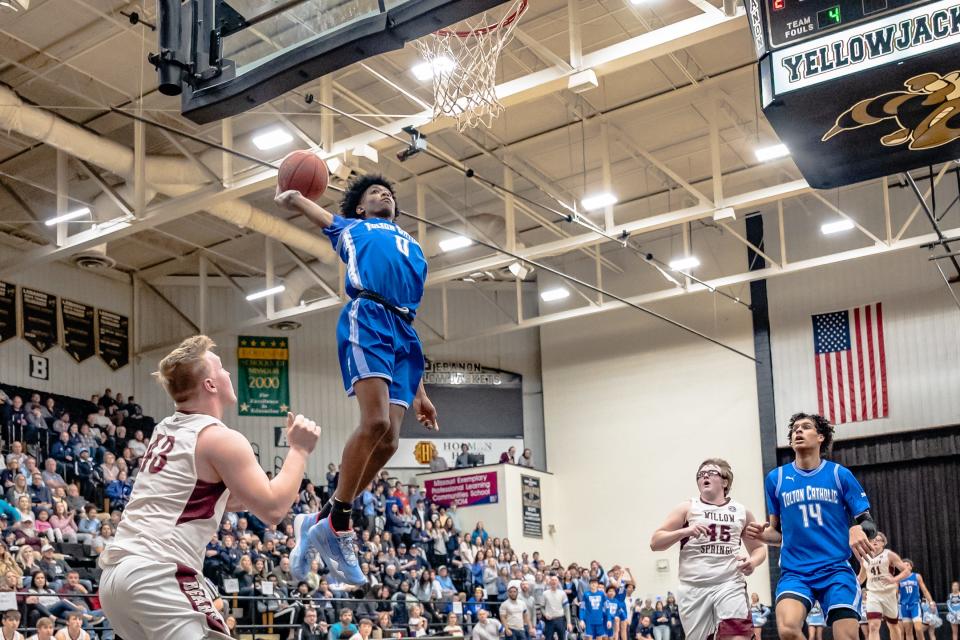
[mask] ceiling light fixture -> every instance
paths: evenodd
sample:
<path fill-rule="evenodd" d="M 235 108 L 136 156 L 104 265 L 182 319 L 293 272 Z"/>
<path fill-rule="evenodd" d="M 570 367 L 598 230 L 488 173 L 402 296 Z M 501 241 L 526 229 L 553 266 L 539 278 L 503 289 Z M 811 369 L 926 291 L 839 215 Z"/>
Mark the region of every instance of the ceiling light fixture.
<path fill-rule="evenodd" d="M 463 236 L 453 236 L 453 237 L 440 241 L 439 246 L 442 251 L 448 252 L 467 247 L 473 244 L 473 240 Z"/>
<path fill-rule="evenodd" d="M 257 134 L 252 137 L 253 144 L 260 150 L 269 150 L 289 143 L 293 141 L 293 136 L 284 129 L 280 127 L 275 127 Z"/>
<path fill-rule="evenodd" d="M 607 192 L 606 192 L 584 197 L 581 201 L 583 208 L 588 211 L 591 211 L 616 204 L 618 200 L 614 194 Z"/>
<path fill-rule="evenodd" d="M 543 301 L 548 302 L 560 300 L 569 297 L 570 293 L 568 289 L 561 287 L 550 289 L 548 289 L 541 292 L 540 296 Z"/>
<path fill-rule="evenodd" d="M 413 66 L 411 70 L 417 80 L 424 82 L 430 80 L 435 76 L 439 75 L 448 74 L 456 67 L 456 63 L 448 57 L 444 56 L 440 56 L 428 62 L 422 62 Z"/>
<path fill-rule="evenodd" d="M 673 270 L 678 271 L 686 271 L 694 268 L 700 265 L 699 259 L 694 256 L 690 256 L 682 258 L 674 260 L 669 263 L 669 267 Z"/>
<path fill-rule="evenodd" d="M 821 233 L 825 235 L 830 235 L 853 229 L 855 225 L 851 220 L 844 218 L 844 219 L 822 224 L 821 227 Z"/>
<path fill-rule="evenodd" d="M 251 301 L 260 299 L 283 292 L 286 286 L 282 284 L 272 287 L 247 295 L 245 300 Z"/>
<path fill-rule="evenodd" d="M 91 211 L 87 206 L 44 221 L 46 226 L 53 226 L 59 223 L 82 217 L 91 213 Z"/>
<path fill-rule="evenodd" d="M 757 148 L 755 154 L 758 161 L 764 162 L 790 155 L 789 149 L 783 143 L 769 146 Z"/>

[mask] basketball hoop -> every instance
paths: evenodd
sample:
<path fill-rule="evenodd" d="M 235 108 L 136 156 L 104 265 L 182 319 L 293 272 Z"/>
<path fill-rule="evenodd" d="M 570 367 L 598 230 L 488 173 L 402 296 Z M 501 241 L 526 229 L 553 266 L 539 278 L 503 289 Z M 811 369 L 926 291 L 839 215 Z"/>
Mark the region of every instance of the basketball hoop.
<path fill-rule="evenodd" d="M 514 29 L 528 6 L 528 0 L 514 0 L 502 19 L 492 19 L 486 12 L 460 23 L 459 28 L 441 29 L 416 42 L 417 47 L 425 60 L 425 66 L 432 76 L 434 99 L 434 117 L 447 116 L 456 118 L 458 131 L 483 125 L 489 128 L 503 109 L 495 93 L 496 68 L 500 53 L 512 36 Z"/>

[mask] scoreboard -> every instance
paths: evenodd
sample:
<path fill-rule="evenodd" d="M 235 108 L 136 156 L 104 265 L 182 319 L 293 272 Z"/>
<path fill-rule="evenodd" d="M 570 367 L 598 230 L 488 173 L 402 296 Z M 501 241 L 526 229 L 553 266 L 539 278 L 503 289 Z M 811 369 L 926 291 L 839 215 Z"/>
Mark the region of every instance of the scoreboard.
<path fill-rule="evenodd" d="M 788 149 L 804 177 L 814 188 L 830 188 L 960 158 L 960 0 L 744 0 L 750 28 L 758 58 L 761 106 L 766 117 Z"/>
<path fill-rule="evenodd" d="M 761 2 L 766 31 L 769 36 L 768 48 L 773 49 L 786 46 L 833 31 L 845 29 L 863 21 L 872 19 L 923 3 L 916 0 L 766 0 Z M 753 2 L 758 0 L 747 0 Z"/>

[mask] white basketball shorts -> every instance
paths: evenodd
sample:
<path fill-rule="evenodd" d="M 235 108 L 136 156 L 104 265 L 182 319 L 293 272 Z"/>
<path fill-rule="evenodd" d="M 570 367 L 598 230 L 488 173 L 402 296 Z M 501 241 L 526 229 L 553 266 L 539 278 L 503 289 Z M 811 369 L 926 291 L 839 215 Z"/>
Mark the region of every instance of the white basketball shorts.
<path fill-rule="evenodd" d="M 101 605 L 117 634 L 126 640 L 230 640 L 224 619 L 214 607 L 213 598 L 206 585 L 203 576 L 190 567 L 181 564 L 160 562 L 130 555 L 103 571 L 100 582 L 100 595 Z"/>
<path fill-rule="evenodd" d="M 677 599 L 682 626 L 688 640 L 706 640 L 712 636 L 718 639 L 731 636 L 752 635 L 753 629 L 745 582 L 740 579 L 717 585 L 706 586 L 680 585 Z"/>

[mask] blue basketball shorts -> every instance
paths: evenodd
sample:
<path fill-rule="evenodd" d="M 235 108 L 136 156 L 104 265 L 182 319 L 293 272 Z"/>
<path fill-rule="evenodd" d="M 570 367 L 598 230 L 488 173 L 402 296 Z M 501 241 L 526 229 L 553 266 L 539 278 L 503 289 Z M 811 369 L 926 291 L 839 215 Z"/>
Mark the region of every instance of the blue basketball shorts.
<path fill-rule="evenodd" d="M 848 563 L 824 567 L 810 574 L 783 569 L 778 583 L 776 597 L 777 601 L 785 597 L 798 599 L 804 602 L 808 611 L 813 607 L 814 602 L 819 601 L 828 621 L 831 621 L 831 612 L 838 609 L 851 609 L 859 620 L 862 594 L 856 575 Z"/>
<path fill-rule="evenodd" d="M 358 380 L 375 377 L 384 379 L 388 383 L 390 403 L 408 408 L 416 394 L 424 369 L 424 358 L 421 343 L 413 326 L 379 304 L 369 299 L 354 299 L 341 310 L 337 328 L 338 354 L 344 386 L 349 396 L 354 394 L 354 385 Z"/>
<path fill-rule="evenodd" d="M 922 613 L 920 603 L 916 602 L 917 603 L 900 603 L 900 618 L 904 621 L 922 621 Z"/>
<path fill-rule="evenodd" d="M 589 623 L 585 625 L 584 636 L 595 638 L 607 637 L 612 634 L 612 632 L 608 633 L 604 624 L 602 623 L 595 623 L 591 624 Z"/>

